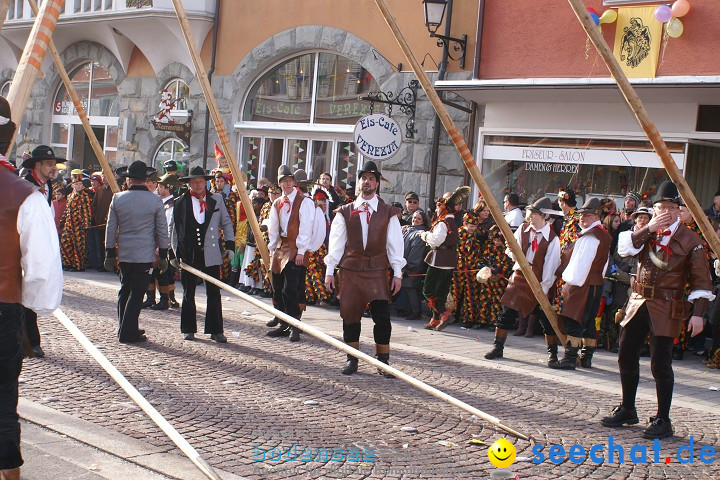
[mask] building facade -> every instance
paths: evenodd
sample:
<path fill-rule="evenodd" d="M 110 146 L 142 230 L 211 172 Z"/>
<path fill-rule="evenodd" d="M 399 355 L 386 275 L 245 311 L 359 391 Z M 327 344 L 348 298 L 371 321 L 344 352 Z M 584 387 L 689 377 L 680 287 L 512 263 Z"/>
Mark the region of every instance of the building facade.
<path fill-rule="evenodd" d="M 251 3 L 235 0 L 184 0 L 193 36 L 212 79 L 212 87 L 242 169 L 248 173 L 251 185 L 264 176 L 273 181 L 280 163 L 307 170 L 311 179 L 330 171 L 336 185 L 345 186 L 352 182 L 363 159 L 354 146 L 353 126 L 364 114 L 388 112 L 386 105 L 366 99 L 375 93 L 407 94 L 414 76 L 374 2 L 288 2 L 277 0 Z M 53 38 L 75 87 L 82 98 L 95 134 L 114 168 L 141 159 L 159 168 L 166 159 L 174 158 L 184 170 L 193 165 L 215 166 L 212 146 L 217 137 L 210 123 L 208 153 L 205 148 L 207 108 L 170 0 L 67 0 Z M 381 162 L 384 179 L 381 189 L 388 200 L 399 200 L 407 190 L 415 190 L 428 201 L 430 175 L 436 175 L 436 196 L 465 182 L 465 167 L 443 131 L 440 142 L 437 171 L 429 172 L 434 109 L 418 88 L 414 117 L 393 106 L 392 117 L 409 132 L 397 154 Z M 70 160 L 69 167 L 95 169 L 99 166 L 72 103 L 49 56 L 45 60 L 20 127 L 17 153 L 45 142 Z M 34 20 L 26 0 L 13 0 L 0 39 L 0 85 L 6 94 Z M 424 61 L 430 77 L 436 76 L 442 52 L 424 25 L 422 3 L 403 0 L 388 2 L 416 56 Z M 453 32 L 469 34 L 468 59 L 473 53 L 478 4 L 455 5 Z M 447 78 L 466 81 L 472 77 L 470 61 L 464 71 L 451 62 Z M 450 109 L 459 127 L 468 135 L 470 116 L 465 110 Z"/>

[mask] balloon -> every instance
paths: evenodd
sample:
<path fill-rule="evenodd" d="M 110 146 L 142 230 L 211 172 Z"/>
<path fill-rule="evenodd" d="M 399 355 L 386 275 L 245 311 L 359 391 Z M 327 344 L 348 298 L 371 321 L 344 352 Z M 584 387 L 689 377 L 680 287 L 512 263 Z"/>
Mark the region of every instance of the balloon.
<path fill-rule="evenodd" d="M 600 23 L 600 19 L 598 15 L 594 13 L 588 13 L 597 27 Z"/>
<path fill-rule="evenodd" d="M 689 4 L 688 0 L 678 0 L 673 3 L 671 10 L 673 17 L 681 17 L 685 15 L 689 12 L 690 8 L 690 4 Z"/>
<path fill-rule="evenodd" d="M 615 22 L 617 19 L 617 12 L 614 10 L 610 9 L 603 12 L 603 13 L 600 17 L 600 22 L 601 24 L 606 23 L 610 24 Z"/>
<path fill-rule="evenodd" d="M 684 27 L 680 19 L 674 17 L 671 21 L 666 24 L 666 31 L 669 37 L 673 38 L 677 38 L 681 36 L 684 31 Z"/>
<path fill-rule="evenodd" d="M 671 8 L 666 5 L 660 5 L 655 9 L 654 14 L 655 17 L 659 22 L 664 23 L 668 22 L 672 17 L 672 12 Z"/>

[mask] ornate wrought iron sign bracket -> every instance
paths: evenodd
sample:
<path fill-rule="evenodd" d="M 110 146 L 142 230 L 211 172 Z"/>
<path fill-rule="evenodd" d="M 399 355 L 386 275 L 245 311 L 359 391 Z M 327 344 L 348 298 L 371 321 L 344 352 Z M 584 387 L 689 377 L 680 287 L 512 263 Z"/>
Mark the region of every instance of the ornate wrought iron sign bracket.
<path fill-rule="evenodd" d="M 406 87 L 402 89 L 396 94 L 392 92 L 384 92 L 370 93 L 366 96 L 360 98 L 370 102 L 370 114 L 374 113 L 374 103 L 376 102 L 388 105 L 386 109 L 388 115 L 392 116 L 393 111 L 393 107 L 398 107 L 401 113 L 409 117 L 406 123 L 405 130 L 405 137 L 413 140 L 416 132 L 415 126 L 415 119 L 417 96 L 417 92 L 420 83 L 416 80 L 411 80 Z"/>

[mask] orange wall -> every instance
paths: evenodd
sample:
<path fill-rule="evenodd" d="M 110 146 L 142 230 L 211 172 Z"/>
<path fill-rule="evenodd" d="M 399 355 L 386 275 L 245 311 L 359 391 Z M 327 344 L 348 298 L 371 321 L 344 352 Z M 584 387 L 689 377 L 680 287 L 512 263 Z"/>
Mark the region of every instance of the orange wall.
<path fill-rule="evenodd" d="M 486 0 L 480 78 L 487 79 L 500 78 L 609 76 L 607 69 L 592 47 L 588 59 L 585 59 L 586 35 L 566 0 L 536 0 L 528 1 Z M 669 39 L 663 62 L 658 68 L 657 76 L 692 75 L 720 75 L 720 3 L 716 0 L 691 0 L 691 11 L 682 19 L 685 29 L 684 34 L 678 39 Z M 603 25 L 604 38 L 612 50 L 614 45 L 615 33 L 615 24 Z M 584 2 L 589 7 L 593 7 L 601 13 L 608 8 L 602 6 L 602 0 L 589 0 Z"/>
<path fill-rule="evenodd" d="M 302 25 L 321 25 L 333 27 L 350 32 L 363 39 L 381 53 L 394 65 L 403 63 L 403 70 L 410 70 L 409 65 L 377 7 L 373 1 L 329 0 L 298 1 L 278 0 L 222 0 L 216 68 L 216 75 L 231 75 L 242 58 L 258 45 L 276 33 Z M 424 23 L 424 10 L 421 0 L 387 0 L 388 5 L 419 62 L 429 52 L 438 64 L 443 52 L 429 36 Z M 468 47 L 465 72 L 472 71 L 477 22 L 477 0 L 456 0 L 453 13 L 452 36 L 468 35 Z M 212 38 L 212 31 L 203 45 L 203 59 L 209 63 Z M 458 62 L 451 61 L 449 71 L 458 71 Z M 435 66 L 429 60 L 424 64 L 427 70 L 436 70 Z"/>
<path fill-rule="evenodd" d="M 127 73 L 127 77 L 150 77 L 155 76 L 152 66 L 140 49 L 136 47 L 133 50 L 132 55 L 128 64 Z"/>

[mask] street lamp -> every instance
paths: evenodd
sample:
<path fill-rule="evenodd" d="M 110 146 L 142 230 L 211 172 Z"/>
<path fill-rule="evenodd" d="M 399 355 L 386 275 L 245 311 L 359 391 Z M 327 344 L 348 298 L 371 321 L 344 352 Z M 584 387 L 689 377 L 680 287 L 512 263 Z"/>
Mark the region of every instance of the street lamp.
<path fill-rule="evenodd" d="M 460 68 L 464 70 L 465 64 L 465 56 L 467 40 L 467 35 L 464 35 L 460 38 L 442 35 L 436 33 L 443 20 L 448 3 L 448 0 L 423 0 L 425 12 L 425 23 L 431 38 L 437 38 L 437 45 L 444 48 L 449 58 L 460 62 Z M 453 52 L 460 52 L 456 58 L 451 53 L 449 47 L 449 42 L 453 42 Z M 452 19 L 448 18 L 448 24 Z"/>

